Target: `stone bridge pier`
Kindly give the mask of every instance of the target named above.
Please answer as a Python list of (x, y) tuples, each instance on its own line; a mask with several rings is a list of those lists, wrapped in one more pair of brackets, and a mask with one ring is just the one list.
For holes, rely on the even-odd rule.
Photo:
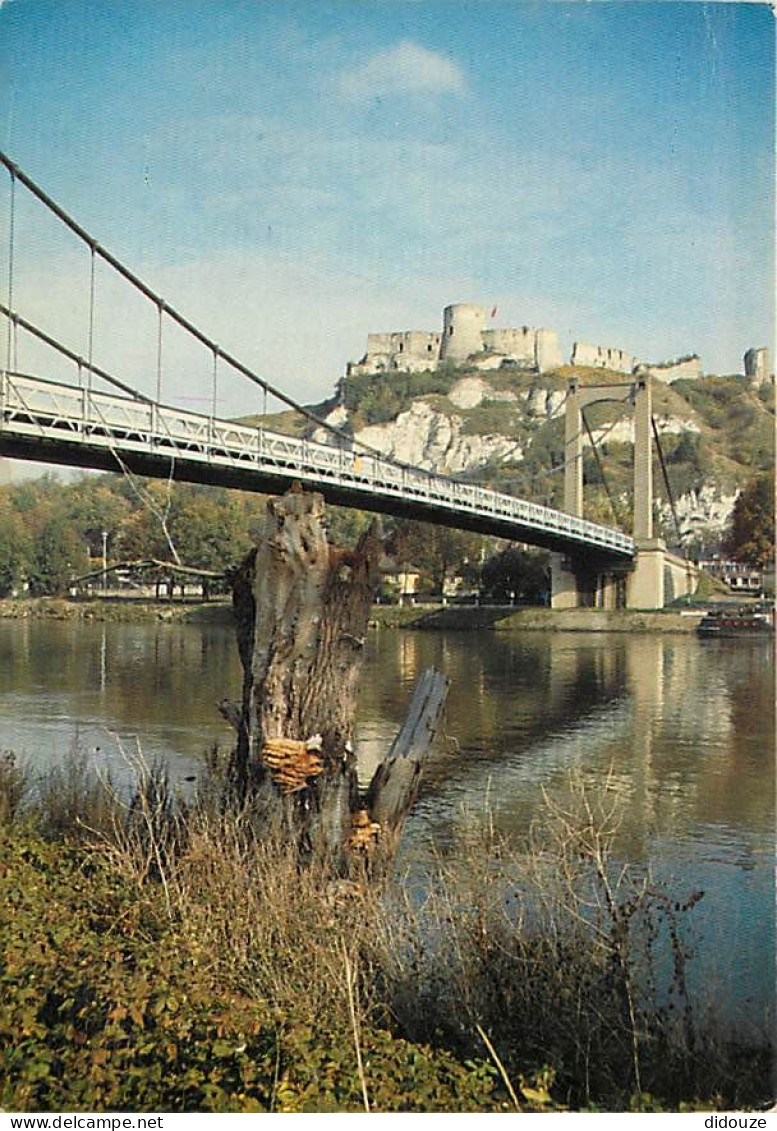
[(564, 511), (583, 518), (583, 409), (586, 405), (607, 401), (634, 406), (634, 521), (633, 532), (637, 554), (632, 564), (615, 564), (583, 554), (573, 557), (555, 553), (551, 558), (551, 605), (555, 608), (594, 607), (604, 609), (659, 609), (675, 598), (693, 592), (697, 572), (683, 560), (668, 552), (664, 541), (654, 536), (653, 521), (652, 432), (652, 395), (650, 375), (645, 374), (626, 384), (588, 386), (581, 388), (576, 380), (569, 383), (566, 409)]

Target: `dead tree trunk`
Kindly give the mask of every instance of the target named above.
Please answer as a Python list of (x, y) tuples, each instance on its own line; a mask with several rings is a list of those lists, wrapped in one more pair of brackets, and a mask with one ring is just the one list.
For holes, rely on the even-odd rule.
[(294, 841), (303, 861), (322, 861), (338, 875), (385, 867), (396, 845), (401, 827), (416, 796), (422, 758), (428, 750), (447, 695), (447, 681), (437, 673), (425, 673), (404, 727), (363, 797), (358, 786), (354, 749), (354, 717), (368, 619), (378, 579), (380, 540), (374, 527), (364, 534), (353, 551), (336, 549), (327, 543), (323, 497), (294, 490), (269, 502), (255, 548), (231, 577), (238, 644), (244, 675), (241, 707), (223, 701), (220, 709), (239, 732), (233, 763), (235, 788), (264, 830)]

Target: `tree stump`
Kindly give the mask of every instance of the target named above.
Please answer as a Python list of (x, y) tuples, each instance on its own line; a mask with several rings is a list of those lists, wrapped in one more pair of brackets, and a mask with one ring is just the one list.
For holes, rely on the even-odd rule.
[(354, 748), (354, 718), (368, 619), (379, 578), (378, 563), (382, 545), (374, 524), (349, 551), (328, 544), (323, 496), (294, 489), (281, 498), (270, 500), (252, 552), (231, 575), (238, 647), (244, 674), (241, 706), (224, 701), (219, 707), (239, 734), (233, 760), (233, 783), (241, 801), (249, 806), (262, 831), (294, 842), (302, 862), (320, 861), (336, 876), (384, 872), (394, 854), (405, 818), (417, 795), (422, 761), (431, 744), (447, 696), (448, 680), (431, 670), (422, 677), (404, 727), (376, 771), (368, 791), (360, 793)]

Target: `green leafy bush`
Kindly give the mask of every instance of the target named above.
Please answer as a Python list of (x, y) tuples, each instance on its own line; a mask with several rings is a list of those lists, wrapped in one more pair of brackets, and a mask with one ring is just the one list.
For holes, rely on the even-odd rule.
[[(338, 1010), (312, 1017), (303, 1000), (296, 1012), (239, 990), (214, 954), (167, 908), (160, 885), (138, 886), (120, 874), (104, 853), (44, 841), (31, 832), (6, 827), (0, 834), (0, 923), (3, 945), (0, 963), (0, 1106), (10, 1110), (181, 1111), (279, 1111), (360, 1110), (364, 1103), (351, 1032), (338, 1026)], [(465, 1065), (444, 1053), (398, 1039), (369, 1023), (361, 1027), (361, 1049), (370, 1104), (375, 1110), (499, 1110), (505, 1099), (495, 1084), (495, 1070), (482, 1062)]]

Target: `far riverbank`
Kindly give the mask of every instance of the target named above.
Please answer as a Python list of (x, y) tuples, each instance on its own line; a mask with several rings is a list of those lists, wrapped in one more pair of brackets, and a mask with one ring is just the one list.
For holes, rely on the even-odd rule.
[(0, 600), (0, 619), (24, 619), (70, 621), (92, 621), (100, 623), (139, 623), (158, 622), (231, 624), (232, 614), (231, 600), (227, 597), (206, 602), (174, 602), (116, 598), (90, 599), (40, 597), (23, 599), (9, 598)]
[[(578, 609), (558, 610), (536, 607), (490, 606), (419, 606), (376, 605), (370, 614), (370, 628), (409, 628), (422, 630), (475, 631), (490, 630), (502, 632), (525, 631), (660, 633), (693, 633), (704, 614), (704, 610), (665, 610), (657, 611)], [(0, 619), (35, 619), (91, 621), (99, 623), (142, 623), (157, 622), (211, 624), (230, 624), (232, 619), (231, 600), (226, 597), (206, 602), (159, 602), (122, 598), (86, 600), (43, 597), (23, 599), (5, 599), (0, 601)]]
[[(562, 632), (693, 633), (703, 617), (704, 610), (661, 610), (657, 611), (582, 609), (553, 609), (541, 607), (483, 606), (449, 606), (428, 610), (401, 610), (415, 615), (399, 625), (423, 630), (470, 631), (489, 629), (500, 632), (529, 631)], [(374, 609), (373, 614), (382, 617), (384, 609)], [(391, 610), (385, 610), (387, 622), (391, 624)]]

